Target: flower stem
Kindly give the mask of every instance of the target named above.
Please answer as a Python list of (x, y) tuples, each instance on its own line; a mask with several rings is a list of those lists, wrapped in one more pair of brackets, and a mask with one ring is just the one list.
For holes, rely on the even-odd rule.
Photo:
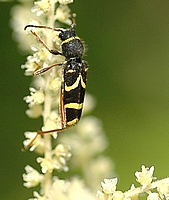
[[(51, 79), (50, 71), (44, 75), (45, 83), (44, 94), (45, 92), (44, 108), (43, 117), (43, 121), (44, 125), (47, 119), (50, 115), (52, 107), (52, 95), (50, 90), (49, 89), (49, 83)], [(50, 134), (46, 134), (45, 136), (44, 134), (44, 144), (45, 142), (44, 151), (44, 158), (47, 159), (51, 160), (52, 158), (52, 149), (51, 136)], [(44, 175), (44, 179), (43, 186), (42, 185), (44, 191), (44, 195), (47, 194), (48, 191), (52, 184), (52, 173), (51, 173), (47, 171)], [(51, 8), (52, 8), (50, 12), (48, 13), (47, 20), (47, 26), (52, 27), (53, 27), (54, 23), (54, 3), (53, 3)], [(49, 32), (49, 34), (46, 40), (47, 45), (50, 47), (52, 46), (52, 40)]]

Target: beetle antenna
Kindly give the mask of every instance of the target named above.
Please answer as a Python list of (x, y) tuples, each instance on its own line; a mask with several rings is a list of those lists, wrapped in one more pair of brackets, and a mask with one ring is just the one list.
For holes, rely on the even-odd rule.
[(39, 28), (50, 29), (50, 30), (63, 32), (63, 30), (59, 28), (53, 28), (48, 26), (38, 25), (26, 25), (24, 28), (25, 31), (26, 29), (31, 27), (35, 28)]

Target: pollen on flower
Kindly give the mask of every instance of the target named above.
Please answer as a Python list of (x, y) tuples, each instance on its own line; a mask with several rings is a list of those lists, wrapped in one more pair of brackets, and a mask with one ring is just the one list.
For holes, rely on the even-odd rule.
[(43, 175), (41, 175), (38, 171), (31, 167), (32, 166), (27, 165), (25, 168), (26, 173), (24, 174), (23, 175), (23, 180), (25, 181), (24, 186), (28, 188), (37, 186), (42, 180), (43, 179)]
[(135, 174), (137, 183), (138, 182), (142, 185), (147, 185), (151, 183), (153, 179), (154, 166), (153, 165), (150, 169), (145, 167), (146, 166), (142, 165), (142, 172), (141, 172), (136, 171)]

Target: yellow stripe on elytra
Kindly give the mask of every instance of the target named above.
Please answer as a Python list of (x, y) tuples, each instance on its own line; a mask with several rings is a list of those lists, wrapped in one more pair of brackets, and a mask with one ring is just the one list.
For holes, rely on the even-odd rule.
[(80, 74), (81, 78), (81, 84), (84, 89), (86, 88), (86, 84), (85, 84), (81, 75)]
[(76, 36), (75, 37), (71, 37), (65, 40), (61, 43), (61, 47), (64, 43), (67, 43), (75, 39), (81, 40), (80, 39), (80, 38)]
[(64, 107), (65, 108), (70, 108), (77, 109), (78, 110), (83, 108), (83, 103), (80, 104), (76, 103), (67, 103), (69, 104), (65, 104)]
[(68, 127), (69, 126), (72, 126), (76, 124), (79, 120), (80, 119), (76, 118), (71, 121), (67, 122)]
[(70, 91), (76, 88), (76, 86), (77, 88), (81, 79), (81, 84), (84, 89), (86, 88), (86, 84), (85, 84), (81, 75), (79, 75), (74, 84), (70, 86), (67, 86), (65, 83), (65, 91), (69, 92)]

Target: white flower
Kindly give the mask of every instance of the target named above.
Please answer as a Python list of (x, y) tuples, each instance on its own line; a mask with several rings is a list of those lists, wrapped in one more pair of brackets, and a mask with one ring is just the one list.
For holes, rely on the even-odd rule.
[(104, 179), (104, 177), (108, 177), (116, 175), (113, 172), (113, 164), (110, 158), (103, 156), (99, 156), (91, 160), (87, 165), (86, 163), (86, 167), (83, 167), (85, 173), (84, 174), (86, 181), (90, 187), (91, 188), (95, 190), (97, 190), (100, 184), (100, 181)]
[(26, 115), (27, 113), (28, 117), (33, 118), (37, 118), (41, 116), (42, 114), (43, 108), (42, 110), (42, 105), (38, 104), (39, 105), (28, 106), (31, 107), (27, 110), (26, 111)]
[(57, 20), (66, 24), (71, 25), (72, 23), (72, 21), (70, 19), (71, 15), (70, 14), (71, 10), (70, 9), (67, 5), (62, 5), (58, 7), (56, 11), (56, 16), (55, 16)]
[(73, 0), (58, 0), (60, 4), (68, 4), (73, 3)]
[(30, 96), (23, 97), (25, 98), (23, 99), (27, 102), (25, 103), (29, 103), (30, 106), (41, 104), (44, 102), (44, 94), (42, 90), (36, 90), (35, 88), (31, 87), (29, 88), (30, 92)]
[(42, 131), (46, 131), (51, 130), (60, 129), (61, 127), (60, 118), (57, 111), (51, 111), (50, 115), (48, 117), (45, 122), (44, 126), (42, 127)]
[(27, 165), (25, 168), (26, 172), (26, 174), (23, 174), (23, 180), (27, 183), (24, 183), (24, 186), (28, 188), (37, 186), (42, 180), (43, 179), (43, 175), (41, 175), (38, 171), (31, 167), (32, 166)]
[(40, 195), (37, 191), (34, 191), (33, 194), (35, 198), (30, 198), (27, 200), (45, 200), (45, 197)]
[(64, 200), (74, 200), (78, 199), (83, 200), (96, 200), (95, 194), (93, 194), (86, 188), (84, 184), (80, 179), (74, 178), (69, 182), (62, 180), (56, 180), (52, 186), (51, 190), (50, 190), (48, 195), (45, 197), (51, 200), (55, 200), (59, 199)]
[[(37, 69), (39, 70), (40, 68), (44, 68), (48, 67), (48, 63), (51, 63), (53, 57), (51, 53), (45, 48), (44, 47), (40, 47), (40, 49), (37, 47), (33, 45), (31, 46), (33, 47), (31, 47), (34, 52), (35, 50), (35, 52), (32, 56), (28, 56), (27, 58), (27, 62), (23, 65), (20, 67), (23, 69), (25, 69), (25, 74), (26, 76), (30, 76), (30, 75), (32, 76)], [(39, 46), (39, 43), (38, 44)]]
[(150, 169), (145, 167), (146, 166), (142, 165), (142, 172), (141, 172), (136, 171), (135, 174), (137, 183), (138, 181), (141, 185), (145, 186), (151, 183), (153, 179), (154, 166), (153, 165)]
[(44, 152), (44, 142), (41, 136), (36, 134), (38, 133), (36, 132), (32, 132), (28, 131), (24, 133), (24, 134), (27, 139), (23, 141), (25, 142), (23, 142), (24, 146), (26, 146), (30, 144), (30, 143), (35, 137), (37, 135), (36, 139), (35, 139), (31, 145), (33, 146), (30, 147), (30, 151), (32, 151), (36, 149), (37, 152), (41, 154)]
[(121, 200), (125, 199), (125, 196), (123, 192), (119, 191), (115, 191), (112, 196), (112, 199), (115, 200)]
[(50, 172), (48, 173), (52, 173), (54, 169), (61, 171), (68, 171), (69, 168), (68, 167), (66, 164), (66, 161), (70, 158), (71, 154), (69, 151), (69, 147), (67, 146), (61, 145), (61, 144), (57, 146), (54, 151), (52, 155), (51, 153), (51, 159), (49, 158), (45, 158), (39, 157), (37, 158), (37, 162), (40, 163), (42, 170), (43, 173)]
[(118, 181), (117, 178), (107, 179), (105, 177), (104, 182), (101, 182), (102, 189), (105, 194), (110, 194), (114, 193), (116, 189), (117, 181)]
[(31, 9), (32, 12), (36, 12), (36, 15), (39, 16), (43, 14), (43, 13), (47, 13), (51, 8), (51, 4), (49, 0), (42, 0), (40, 1), (36, 1), (34, 2), (35, 6)]
[(85, 96), (84, 101), (84, 105), (83, 109), (82, 114), (86, 114), (87, 112), (87, 114), (93, 110), (95, 108), (96, 104), (96, 100), (93, 95), (92, 95), (88, 93), (86, 93)]
[(56, 77), (57, 78), (52, 79), (49, 84), (49, 89), (55, 92), (56, 92), (60, 91), (61, 83), (61, 82), (60, 78)]
[(18, 42), (18, 47), (20, 48), (21, 52), (25, 51), (30, 52), (30, 46), (35, 40), (30, 33), (29, 35), (24, 34), (23, 28), (26, 27), (24, 26), (30, 22), (30, 19), (34, 18), (35, 21), (38, 18), (30, 12), (31, 4), (31, 3), (26, 0), (26, 4), (18, 4), (12, 7), (11, 11), (11, 15), (12, 17), (10, 21), (11, 26), (13, 30), (13, 35), (12, 35), (14, 39)]
[(37, 58), (32, 56), (28, 56), (27, 58), (27, 62), (23, 65), (20, 67), (23, 69), (25, 69), (25, 75), (28, 76), (32, 76), (34, 71), (37, 69), (37, 65), (36, 62)]
[(98, 190), (96, 194), (96, 197), (100, 200), (112, 200), (112, 194), (106, 194), (103, 192)]
[(164, 197), (169, 197), (169, 183), (168, 179), (166, 180), (161, 181), (157, 188), (158, 191), (161, 197), (166, 196)]
[(155, 192), (151, 193), (153, 192), (149, 192), (147, 199), (148, 200), (160, 200), (159, 194)]
[[(52, 54), (45, 48), (43, 47), (38, 50), (37, 48), (36, 56), (38, 59), (39, 60), (42, 62), (46, 62), (51, 61), (52, 57), (53, 58)], [(47, 63), (46, 65), (48, 65)]]
[(70, 146), (66, 145), (59, 144), (59, 146), (58, 144), (54, 150), (54, 153), (55, 157), (53, 158), (55, 161), (55, 166), (57, 166), (57, 169), (65, 171), (68, 171), (69, 168), (68, 167), (66, 164), (66, 161), (69, 160), (72, 154), (71, 155), (70, 148), (71, 150)]
[(48, 173), (52, 173), (54, 168), (55, 168), (55, 165), (53, 160), (52, 159), (48, 159), (40, 157), (38, 157), (37, 160), (38, 163), (40, 163), (42, 169), (41, 169), (43, 173), (50, 172)]
[[(76, 128), (76, 131), (78, 135), (79, 141), (78, 141), (80, 148), (78, 148), (78, 152), (80, 150), (81, 154), (82, 152), (83, 157), (87, 157), (86, 156), (90, 157), (102, 152), (107, 147), (107, 143), (102, 126), (102, 125), (101, 121), (97, 118), (93, 116), (88, 116), (81, 119), (81, 120)], [(84, 148), (86, 152), (85, 156), (84, 154)], [(71, 147), (77, 147), (75, 146), (71, 145), (73, 146)], [(70, 140), (69, 145), (71, 142)], [(78, 145), (77, 143), (76, 145)], [(86, 150), (87, 148), (87, 152)], [(79, 152), (78, 153), (79, 155)]]

